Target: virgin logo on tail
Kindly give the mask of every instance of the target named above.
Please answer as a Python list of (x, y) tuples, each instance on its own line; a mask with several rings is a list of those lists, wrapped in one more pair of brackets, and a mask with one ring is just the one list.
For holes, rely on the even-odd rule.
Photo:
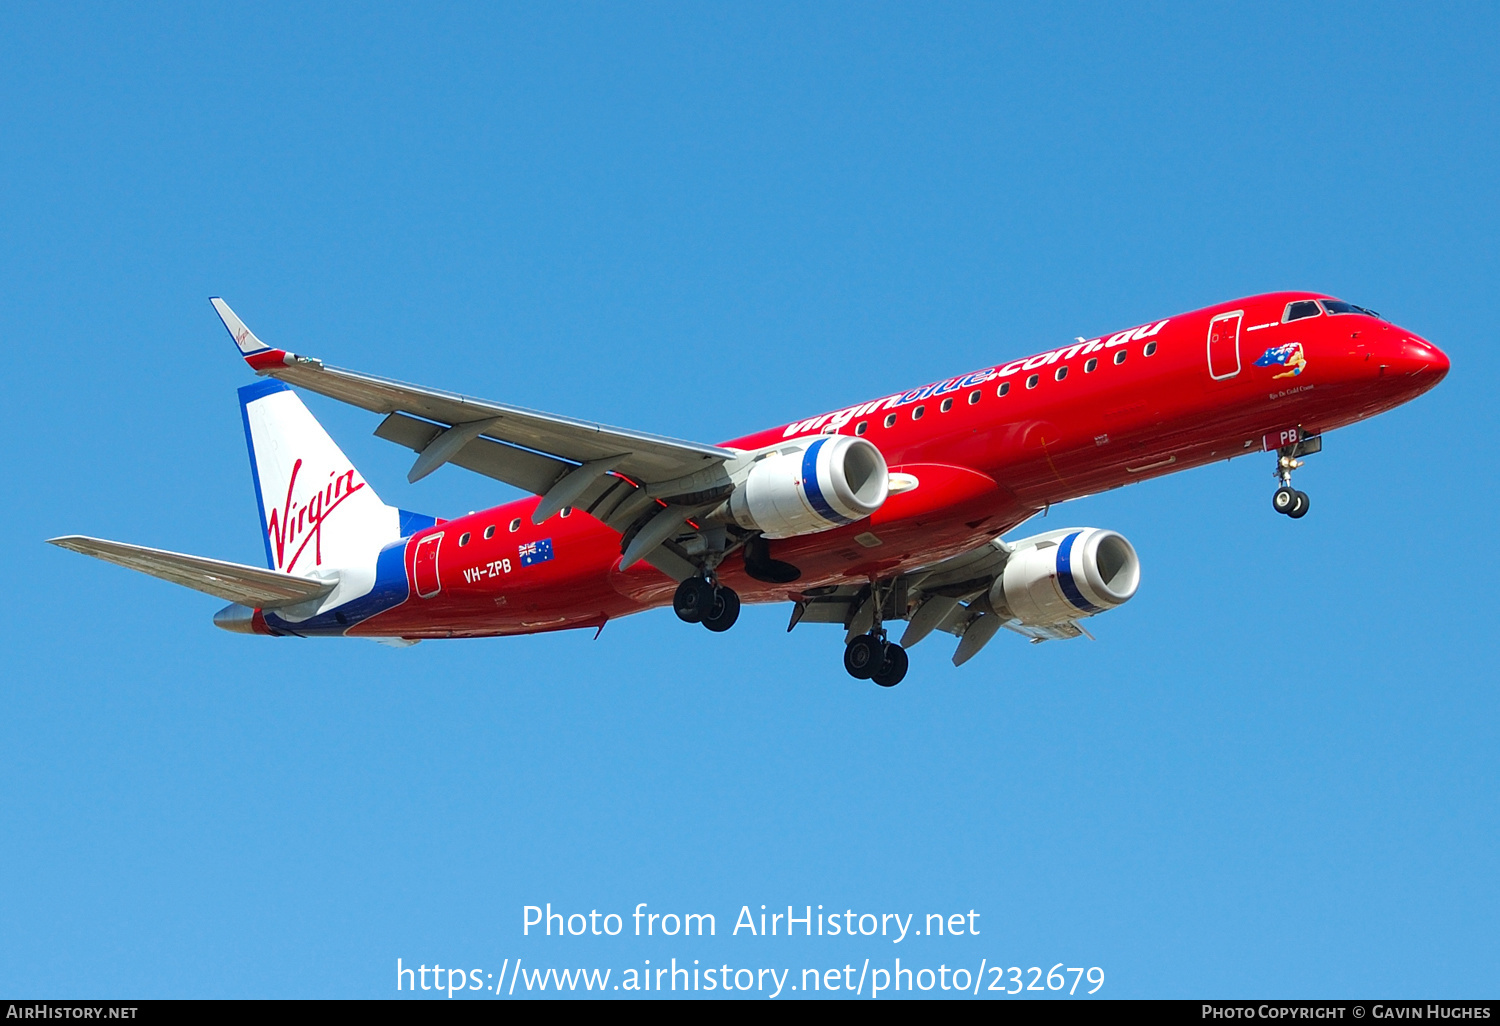
[[(321, 529), (328, 515), (349, 496), (365, 487), (364, 481), (355, 482), (355, 472), (352, 468), (342, 474), (330, 472), (330, 480), (308, 500), (294, 505), (293, 496), (303, 461), (299, 458), (293, 466), (283, 507), (270, 513), (268, 524), (268, 536), (272, 545), (276, 569), (291, 573), (310, 542), (314, 548), (315, 565), (321, 565)], [(295, 548), (287, 559), (287, 550), (294, 544)]]

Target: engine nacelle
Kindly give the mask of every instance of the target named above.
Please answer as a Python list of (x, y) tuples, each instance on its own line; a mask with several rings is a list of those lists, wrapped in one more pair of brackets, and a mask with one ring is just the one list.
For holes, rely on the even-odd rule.
[(877, 447), (864, 438), (831, 435), (821, 436), (787, 453), (785, 447), (755, 461), (746, 479), (737, 486), (728, 501), (728, 511), (738, 525), (748, 530), (759, 530), (772, 539), (811, 534), (837, 528), (868, 517), (884, 504), (889, 490), (887, 463)]
[(1043, 626), (1091, 616), (1123, 604), (1136, 594), (1140, 576), (1140, 564), (1133, 546), (1118, 532), (1093, 528), (1058, 530), (1016, 542), (1001, 575), (995, 581), (988, 595), (993, 608), (1002, 614), (1007, 613), (1028, 625)]

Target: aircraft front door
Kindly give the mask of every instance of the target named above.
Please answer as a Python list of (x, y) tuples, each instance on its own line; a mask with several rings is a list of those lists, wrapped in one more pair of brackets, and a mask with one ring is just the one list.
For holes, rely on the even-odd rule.
[(438, 595), (441, 586), (438, 571), (438, 552), (444, 533), (440, 532), (421, 539), (418, 543), (413, 558), (413, 582), (418, 596), (425, 599)]
[(1239, 348), (1243, 311), (1235, 311), (1218, 315), (1209, 324), (1207, 343), (1207, 358), (1210, 377), (1215, 380), (1224, 380), (1236, 376), (1241, 368)]

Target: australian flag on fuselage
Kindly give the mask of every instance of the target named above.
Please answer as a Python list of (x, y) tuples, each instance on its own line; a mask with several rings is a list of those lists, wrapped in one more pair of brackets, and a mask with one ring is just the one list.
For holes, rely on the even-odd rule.
[(519, 546), (519, 561), (521, 566), (525, 567), (544, 562), (551, 561), (554, 557), (552, 540), (550, 538), (524, 543)]

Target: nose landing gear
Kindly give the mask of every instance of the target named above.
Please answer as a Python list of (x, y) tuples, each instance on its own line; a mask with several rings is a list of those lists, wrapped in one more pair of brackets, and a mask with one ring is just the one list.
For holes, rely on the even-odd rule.
[(1321, 437), (1317, 435), (1303, 438), (1294, 444), (1283, 446), (1277, 450), (1278, 459), (1274, 475), (1281, 484), (1273, 495), (1273, 510), (1294, 519), (1299, 519), (1307, 514), (1310, 508), (1310, 499), (1306, 493), (1292, 487), (1291, 480), (1293, 471), (1304, 465), (1300, 457), (1321, 451)]
[(1273, 496), (1273, 507), (1276, 511), (1297, 520), (1306, 515), (1310, 506), (1310, 500), (1306, 493), (1284, 485), (1276, 490)]

